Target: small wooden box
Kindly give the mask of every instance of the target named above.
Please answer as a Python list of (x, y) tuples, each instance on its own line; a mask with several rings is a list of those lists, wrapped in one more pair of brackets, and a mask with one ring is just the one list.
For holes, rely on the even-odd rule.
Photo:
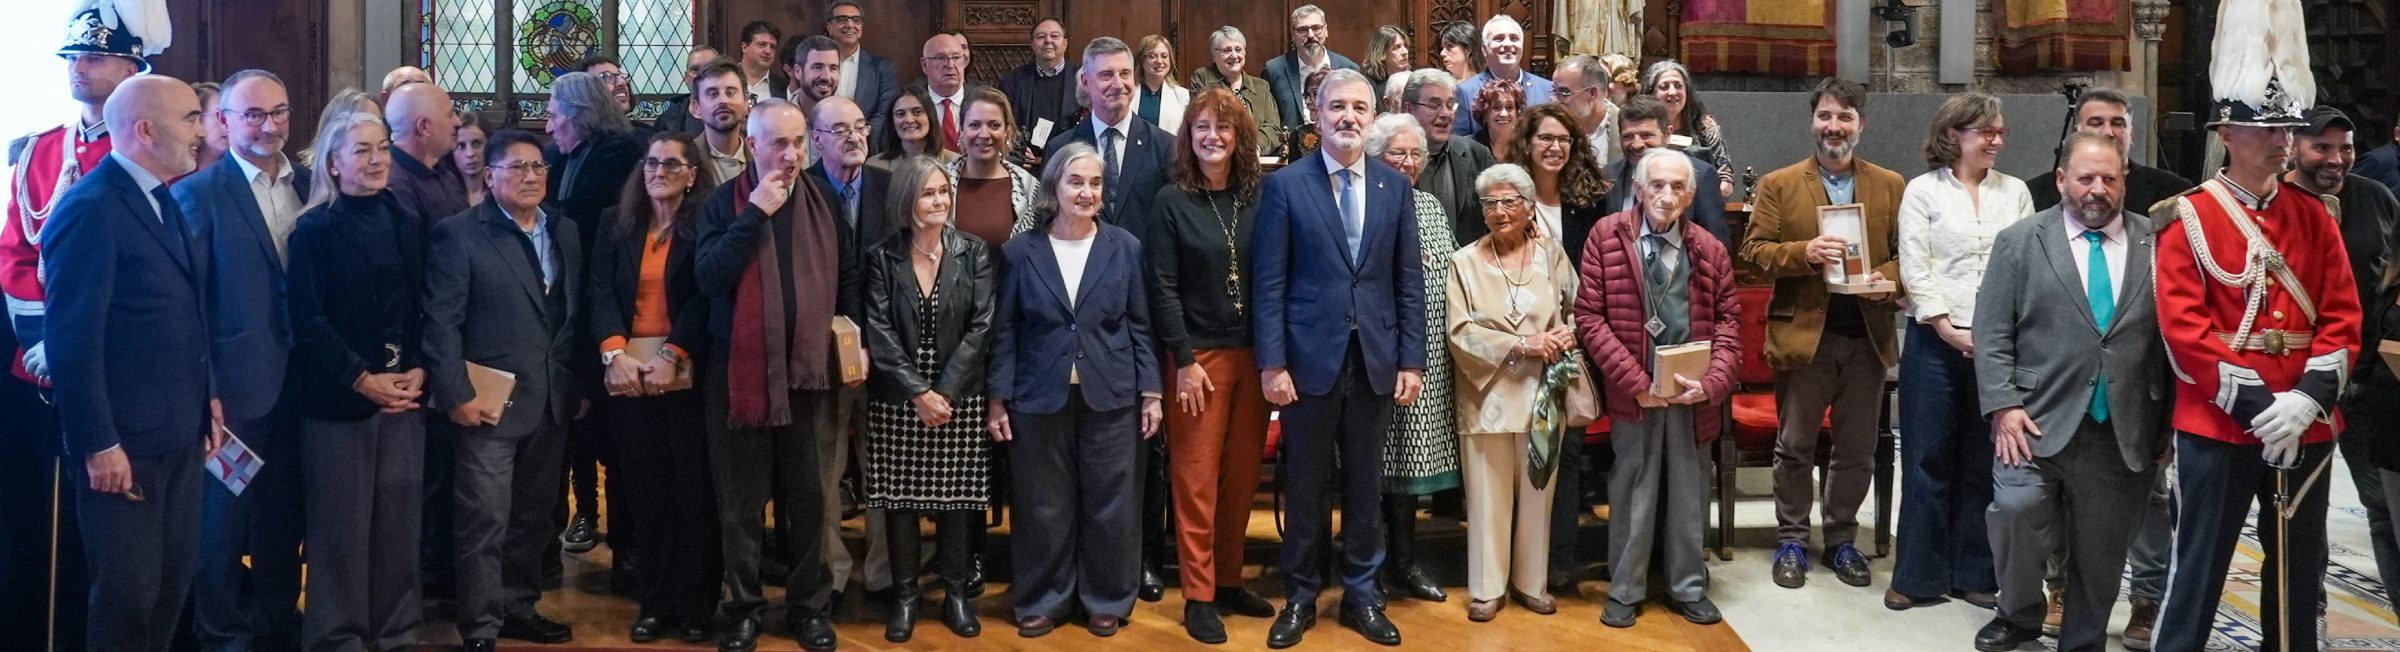
[(1704, 340), (1682, 344), (1655, 346), (1650, 393), (1654, 396), (1663, 398), (1677, 396), (1683, 393), (1684, 389), (1676, 380), (1677, 375), (1697, 381), (1707, 373), (1712, 346), (1711, 342)]
[(1872, 281), (1871, 243), (1866, 236), (1863, 204), (1848, 204), (1819, 207), (1819, 234), (1843, 237), (1849, 243), (1842, 265), (1827, 265), (1824, 270), (1825, 280), (1829, 292), (1840, 294), (1874, 294), (1896, 292), (1897, 284), (1890, 280)]
[(841, 379), (844, 384), (854, 384), (862, 382), (867, 378), (869, 363), (863, 345), (859, 327), (849, 318), (837, 315), (833, 318), (832, 325), (835, 346), (840, 366)]
[(2400, 375), (2400, 340), (2382, 340), (2377, 348), (2381, 358), (2396, 375)]

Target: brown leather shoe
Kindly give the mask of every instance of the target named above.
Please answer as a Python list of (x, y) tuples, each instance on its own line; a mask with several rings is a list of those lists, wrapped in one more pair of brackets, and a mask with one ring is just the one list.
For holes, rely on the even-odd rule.
[(1883, 604), (1888, 610), (1897, 611), (1902, 611), (1913, 608), (1944, 603), (1948, 601), (1948, 597), (1940, 596), (1925, 598), (1915, 598), (1900, 592), (1896, 589), (1888, 589), (1883, 598)]
[(1528, 610), (1541, 615), (1551, 615), (1556, 613), (1557, 607), (1555, 599), (1549, 596), (1532, 596), (1519, 592), (1511, 591), (1511, 595), (1518, 604)]
[(1494, 619), (1497, 613), (1502, 607), (1502, 600), (1471, 600), (1468, 605), (1468, 616), (1472, 622), (1488, 622)]
[(2063, 602), (2063, 589), (2053, 588), (2048, 591), (2047, 602), (2047, 610), (2041, 627), (2043, 634), (2051, 636), (2058, 636), (2063, 620), (2064, 607)]
[(1100, 637), (1110, 637), (1117, 633), (1124, 625), (1125, 621), (1123, 617), (1111, 614), (1094, 614), (1087, 619), (1087, 629), (1094, 635)]
[(1018, 634), (1024, 638), (1034, 638), (1046, 635), (1053, 631), (1057, 626), (1057, 622), (1047, 617), (1039, 616), (1029, 616), (1017, 620)]
[(2133, 601), (2131, 618), (2123, 633), (2122, 642), (2125, 647), (2131, 650), (2150, 650), (2159, 607), (2157, 603), (2145, 601)]
[(1997, 609), (1997, 597), (1995, 593), (1964, 592), (1954, 592), (1952, 595), (1972, 606), (1984, 609)]

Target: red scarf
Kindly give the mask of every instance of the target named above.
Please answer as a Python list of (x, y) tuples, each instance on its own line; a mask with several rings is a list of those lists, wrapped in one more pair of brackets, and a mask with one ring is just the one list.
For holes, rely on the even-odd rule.
[[(732, 427), (749, 428), (789, 425), (794, 420), (790, 407), (790, 391), (832, 389), (832, 324), (838, 280), (838, 237), (828, 203), (813, 182), (796, 177), (792, 194), (778, 213), (766, 219), (767, 234), (759, 240), (758, 252), (737, 288), (728, 365), (729, 420)], [(757, 180), (756, 167), (736, 180), (732, 198), (744, 204), (740, 219), (751, 219), (748, 197)], [(788, 220), (791, 235), (786, 247), (778, 249), (774, 220)], [(791, 260), (791, 289), (787, 291), (781, 260)], [(786, 298), (794, 302), (791, 321), (784, 319)]]

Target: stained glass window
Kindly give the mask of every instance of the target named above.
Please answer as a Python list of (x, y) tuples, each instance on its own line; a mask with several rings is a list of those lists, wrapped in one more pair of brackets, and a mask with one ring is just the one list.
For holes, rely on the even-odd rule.
[[(554, 79), (586, 57), (614, 49), (636, 94), (634, 118), (651, 119), (665, 106), (661, 98), (684, 93), (682, 74), (696, 29), (694, 0), (513, 0), (503, 42), (495, 44), (497, 4), (494, 0), (424, 0), (418, 57), (464, 109), (470, 101), (479, 107), (492, 107), (498, 78), (505, 76), (510, 94), (517, 95), (514, 107), (527, 119), (541, 119), (543, 99)], [(607, 23), (612, 3), (616, 20), (613, 30)]]

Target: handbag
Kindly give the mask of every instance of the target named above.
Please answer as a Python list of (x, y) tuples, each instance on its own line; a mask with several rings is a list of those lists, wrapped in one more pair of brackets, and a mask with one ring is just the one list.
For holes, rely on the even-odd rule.
[(1564, 422), (1568, 427), (1583, 428), (1599, 420), (1602, 413), (1602, 407), (1592, 381), (1592, 367), (1586, 360), (1582, 351), (1578, 348), (1567, 353), (1562, 359), (1562, 363), (1574, 364), (1579, 371), (1566, 381), (1563, 388)]

